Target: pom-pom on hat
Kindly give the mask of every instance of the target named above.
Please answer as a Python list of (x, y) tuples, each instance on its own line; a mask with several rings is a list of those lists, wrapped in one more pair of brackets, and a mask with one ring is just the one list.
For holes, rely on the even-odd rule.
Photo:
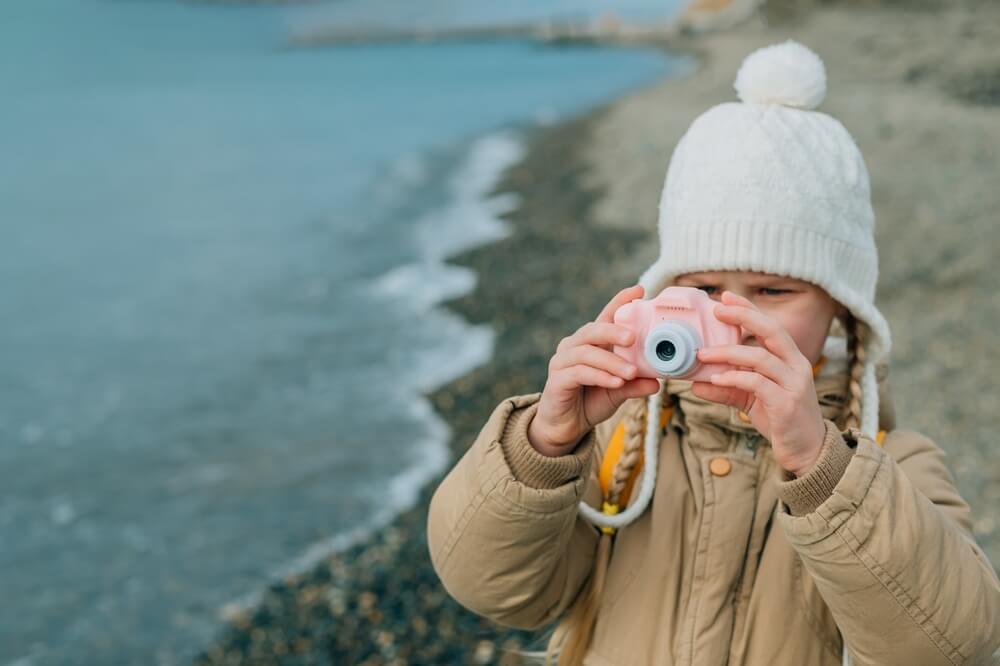
[(741, 65), (734, 86), (740, 99), (745, 103), (780, 104), (788, 107), (812, 110), (821, 105), (826, 93), (826, 75), (824, 63), (813, 51), (794, 41), (788, 41), (762, 48), (750, 54)]
[(866, 363), (862, 377), (862, 430), (874, 438), (878, 425), (878, 388), (874, 366), (887, 359), (892, 345), (888, 324), (874, 304), (878, 265), (868, 171), (857, 145), (840, 121), (816, 109), (826, 96), (826, 71), (820, 56), (792, 39), (756, 50), (744, 58), (733, 85), (741, 101), (720, 103), (697, 117), (676, 146), (669, 164), (659, 206), (660, 256), (639, 278), (647, 299), (653, 298), (681, 274), (698, 271), (723, 270), (757, 271), (789, 276), (819, 285), (868, 327)]

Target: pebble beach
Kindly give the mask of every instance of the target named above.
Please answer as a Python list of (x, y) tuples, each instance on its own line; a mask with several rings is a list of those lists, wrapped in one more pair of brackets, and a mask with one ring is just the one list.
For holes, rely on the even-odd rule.
[[(1000, 208), (1000, 52), (1000, 5), (988, 0), (808, 3), (788, 0), (768, 4), (746, 22), (724, 30), (674, 36), (658, 45), (695, 56), (697, 67), (567, 121), (530, 131), (527, 157), (507, 171), (496, 191), (517, 193), (520, 207), (504, 216), (514, 232), (503, 240), (451, 257), (450, 263), (470, 268), (480, 276), (476, 290), (445, 305), (471, 323), (491, 325), (497, 336), (493, 360), (428, 396), (452, 429), (451, 456), (461, 457), (500, 399), (542, 389), (548, 361), (559, 340), (593, 317), (616, 291), (634, 283), (657, 254), (656, 218), (659, 196), (671, 151), (692, 121), (714, 104), (737, 99), (731, 86), (741, 59), (756, 48), (788, 38), (799, 40), (822, 56), (829, 74), (827, 99), (819, 108), (839, 119), (859, 143), (871, 176), (881, 268), (877, 304), (889, 321), (894, 341), (890, 377), (899, 427), (921, 431), (942, 445), (962, 494), (974, 509), (976, 537), (996, 566), (1000, 561), (1000, 461), (994, 452), (1000, 361), (995, 351), (1000, 316), (997, 212)], [(222, 609), (227, 628), (194, 662), (200, 666), (228, 664), (519, 664), (514, 649), (541, 649), (540, 633), (506, 630), (465, 610), (446, 594), (431, 566), (426, 543), (427, 508), (436, 480), (423, 489), (417, 504), (386, 527), (305, 572), (289, 576), (268, 588), (253, 606)]]

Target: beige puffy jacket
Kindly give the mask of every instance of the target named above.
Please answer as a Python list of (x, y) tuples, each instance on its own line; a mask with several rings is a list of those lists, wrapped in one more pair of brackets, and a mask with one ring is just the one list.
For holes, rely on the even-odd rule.
[[(834, 363), (814, 379), (827, 430), (820, 460), (808, 475), (786, 482), (775, 465), (768, 442), (731, 407), (695, 398), (688, 382), (669, 381), (667, 388), (678, 406), (661, 439), (657, 484), (651, 505), (640, 518), (617, 533), (586, 665), (840, 665), (844, 639), (856, 664), (983, 664), (1000, 644), (1000, 584), (990, 563), (973, 539), (969, 507), (958, 494), (939, 446), (918, 432), (896, 429), (884, 368), (880, 368), (881, 427), (889, 432), (880, 445), (855, 429), (837, 427), (847, 395), (846, 374)], [(565, 612), (591, 572), (600, 532), (577, 514), (581, 499), (599, 509), (598, 471), (604, 448), (625, 409), (595, 428), (570, 455), (550, 459), (534, 451), (525, 434), (540, 393), (507, 398), (498, 405), (473, 444), (437, 488), (430, 506), (428, 533), (431, 560), (447, 591), (464, 606), (503, 625), (531, 629), (544, 627)]]

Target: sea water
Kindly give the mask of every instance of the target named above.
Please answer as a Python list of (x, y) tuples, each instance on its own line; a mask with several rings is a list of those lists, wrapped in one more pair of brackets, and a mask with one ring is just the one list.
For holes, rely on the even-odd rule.
[[(150, 1), (8, 0), (0, 5), (0, 663), (177, 663), (197, 652), (218, 628), (220, 607), (351, 542), (413, 503), (417, 490), (446, 467), (448, 428), (421, 395), (490, 359), (494, 333), (439, 307), (440, 301), (472, 290), (479, 276), (445, 262), (448, 255), (510, 233), (498, 216), (517, 207), (516, 193), (492, 193), (502, 171), (525, 153), (520, 129), (560, 119), (662, 76), (685, 63), (650, 50), (549, 47), (521, 40), (291, 49), (295, 33), (319, 25), (412, 24), (414, 3), (344, 1), (304, 7), (215, 7)], [(501, 23), (599, 7), (598, 3), (517, 3), (487, 10), (472, 2), (427, 3), (423, 22)], [(630, 7), (652, 15), (669, 9), (647, 2)]]

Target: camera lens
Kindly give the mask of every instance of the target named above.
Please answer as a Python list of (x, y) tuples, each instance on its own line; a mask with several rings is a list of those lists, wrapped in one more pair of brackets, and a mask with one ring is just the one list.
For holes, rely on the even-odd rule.
[(663, 361), (671, 361), (674, 357), (676, 353), (676, 348), (673, 342), (665, 340), (658, 343), (656, 347), (656, 353), (659, 359)]
[(695, 372), (700, 365), (697, 359), (697, 351), (703, 345), (698, 331), (682, 320), (664, 320), (653, 326), (646, 336), (644, 346), (644, 357), (651, 368), (660, 376), (683, 378)]

